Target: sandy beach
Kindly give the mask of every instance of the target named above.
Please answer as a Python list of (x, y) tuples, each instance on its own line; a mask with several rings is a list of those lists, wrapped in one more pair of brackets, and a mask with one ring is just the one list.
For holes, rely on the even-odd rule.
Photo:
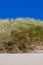
[(43, 65), (43, 54), (37, 54), (32, 53), (28, 54), (0, 54), (0, 65)]

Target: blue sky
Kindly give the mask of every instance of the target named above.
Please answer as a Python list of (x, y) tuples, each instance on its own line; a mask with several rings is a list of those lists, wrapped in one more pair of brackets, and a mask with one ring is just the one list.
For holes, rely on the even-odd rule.
[(39, 19), (43, 20), (43, 0), (0, 0), (0, 16), (1, 20), (3, 18), (11, 18), (24, 17), (28, 17), (32, 18)]

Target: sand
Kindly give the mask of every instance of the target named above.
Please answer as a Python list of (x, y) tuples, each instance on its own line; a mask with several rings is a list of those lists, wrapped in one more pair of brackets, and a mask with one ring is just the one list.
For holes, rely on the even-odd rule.
[(43, 54), (35, 54), (32, 53), (28, 54), (0, 54), (0, 65), (43, 65)]

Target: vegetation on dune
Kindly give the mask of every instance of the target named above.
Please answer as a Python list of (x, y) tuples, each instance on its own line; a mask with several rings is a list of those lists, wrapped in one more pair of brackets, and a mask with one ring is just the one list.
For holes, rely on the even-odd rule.
[[(34, 50), (36, 48), (37, 44), (40, 45), (42, 45), (38, 42), (43, 42), (43, 22), (38, 20), (29, 19), (25, 19), (19, 18), (17, 19), (13, 20), (15, 19), (11, 20), (13, 19), (9, 20), (11, 19), (5, 20), (0, 20), (0, 54), (1, 52), (4, 53), (21, 53), (24, 52), (22, 53), (29, 52), (30, 50)], [(39, 43), (36, 43), (37, 42)], [(42, 44), (43, 46), (43, 43)]]

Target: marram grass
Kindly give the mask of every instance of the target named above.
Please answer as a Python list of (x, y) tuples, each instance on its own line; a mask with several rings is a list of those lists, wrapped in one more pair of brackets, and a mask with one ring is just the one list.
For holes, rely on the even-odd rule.
[(42, 46), (43, 48), (43, 21), (39, 20), (32, 19), (28, 18), (19, 18), (15, 19), (6, 19), (0, 20), (0, 53), (27, 53), (25, 52), (29, 53), (27, 52), (37, 49), (37, 46)]

